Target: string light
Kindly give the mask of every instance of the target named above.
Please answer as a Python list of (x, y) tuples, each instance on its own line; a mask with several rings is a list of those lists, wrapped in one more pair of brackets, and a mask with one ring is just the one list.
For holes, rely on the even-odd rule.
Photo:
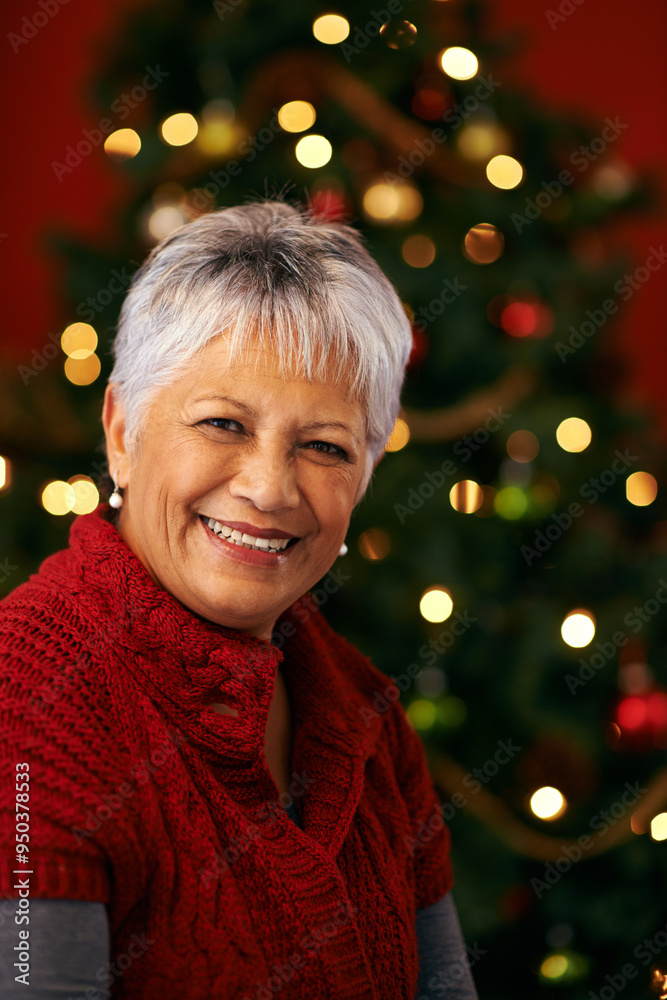
[(70, 478), (68, 482), (73, 488), (75, 495), (75, 499), (71, 509), (73, 513), (79, 515), (91, 512), (99, 505), (99, 493), (93, 481), (90, 477), (83, 475), (78, 475)]
[(438, 623), (444, 621), (451, 615), (453, 608), (453, 602), (449, 593), (444, 587), (435, 586), (427, 589), (423, 594), (420, 600), (419, 609), (422, 616), (429, 622)]
[(477, 482), (470, 480), (463, 480), (452, 487), (449, 494), (450, 503), (454, 509), (462, 513), (472, 513), (476, 511), (481, 507), (484, 500), (484, 494), (480, 486)]
[(436, 254), (436, 249), (434, 243), (429, 237), (420, 234), (416, 234), (407, 238), (402, 245), (402, 256), (406, 263), (415, 268), (424, 268), (430, 265), (434, 261)]
[(395, 452), (400, 450), (408, 444), (410, 437), (410, 431), (407, 422), (400, 417), (398, 417), (395, 422), (392, 432), (385, 446), (385, 452)]
[(667, 840), (667, 812), (661, 812), (652, 818), (650, 828), (651, 838), (656, 841), (660, 841)]
[(180, 112), (171, 115), (163, 121), (160, 127), (160, 133), (161, 137), (166, 144), (173, 146), (180, 146), (185, 145), (191, 142), (196, 138), (199, 128), (197, 121), (191, 113), (187, 112)]
[(64, 364), (64, 372), (66, 377), (72, 384), (79, 385), (88, 385), (95, 381), (99, 375), (101, 370), (101, 363), (99, 358), (94, 352), (86, 357), (81, 359), (67, 357)]
[(626, 496), (629, 502), (637, 506), (648, 506), (656, 499), (658, 488), (657, 480), (651, 474), (641, 471), (637, 471), (628, 476), (626, 483)]
[(76, 494), (72, 485), (64, 481), (56, 480), (48, 483), (44, 488), (41, 494), (41, 502), (45, 510), (50, 513), (57, 516), (63, 516), (71, 511), (76, 501)]
[(533, 793), (530, 799), (530, 808), (534, 815), (541, 819), (548, 820), (554, 820), (562, 815), (567, 807), (566, 800), (560, 791), (552, 786), (543, 786)]
[(303, 166), (314, 169), (324, 166), (331, 158), (333, 150), (331, 144), (324, 136), (312, 134), (302, 138), (296, 145), (295, 150), (295, 154), (297, 159)]
[(440, 54), (439, 61), (443, 72), (450, 77), (457, 80), (465, 80), (470, 79), (475, 76), (478, 71), (479, 66), (477, 58), (472, 51), (463, 47), (454, 46), (446, 49)]
[(406, 183), (402, 184), (392, 184), (381, 182), (369, 187), (364, 194), (362, 203), (365, 214), (374, 220), (379, 222), (410, 221), (419, 215), (423, 207), (423, 200), (418, 190), (412, 185)]
[(106, 139), (103, 147), (106, 154), (115, 161), (120, 162), (133, 158), (138, 154), (141, 148), (141, 140), (139, 135), (134, 129), (128, 128), (123, 128), (112, 132)]
[(8, 459), (7, 459), (0, 455), (0, 492), (5, 491), (8, 489), (11, 483), (11, 464)]
[(539, 452), (539, 442), (536, 436), (532, 432), (525, 430), (517, 430), (510, 435), (506, 443), (506, 449), (511, 459), (516, 462), (523, 463), (528, 463), (534, 460)]
[(576, 417), (572, 417), (564, 420), (558, 425), (556, 432), (556, 436), (558, 443), (563, 450), (572, 453), (578, 453), (584, 451), (588, 446), (592, 439), (592, 432), (588, 423), (583, 419)]
[(463, 246), (463, 251), (468, 260), (478, 264), (488, 264), (494, 262), (502, 255), (504, 248), (504, 236), (496, 227), (488, 223), (481, 223), (472, 227), (465, 236)]
[(362, 557), (371, 562), (382, 561), (389, 553), (391, 546), (391, 541), (387, 532), (379, 528), (372, 528), (365, 531), (359, 536), (358, 543), (358, 547)]
[(76, 360), (82, 360), (87, 358), (96, 350), (98, 343), (98, 337), (96, 332), (90, 324), (76, 321), (65, 329), (61, 337), (61, 347), (65, 354)]
[(581, 648), (589, 644), (595, 636), (596, 627), (593, 615), (585, 609), (576, 609), (568, 614), (563, 621), (561, 627), (561, 636), (566, 644), (574, 648)]
[(343, 41), (348, 37), (350, 30), (349, 22), (342, 16), (335, 14), (327, 14), (319, 17), (314, 21), (312, 30), (315, 38), (323, 44), (338, 44)]
[(512, 157), (505, 154), (500, 154), (493, 157), (488, 163), (486, 169), (486, 174), (489, 181), (496, 187), (503, 189), (512, 189), (518, 186), (521, 182), (523, 178), (523, 168), (519, 162)]
[(293, 133), (305, 131), (312, 127), (316, 119), (316, 111), (312, 104), (306, 101), (300, 100), (294, 100), (283, 105), (278, 112), (278, 121), (281, 127), (286, 131)]

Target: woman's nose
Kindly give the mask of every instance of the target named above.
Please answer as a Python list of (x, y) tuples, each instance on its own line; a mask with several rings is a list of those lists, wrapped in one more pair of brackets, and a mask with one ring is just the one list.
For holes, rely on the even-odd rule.
[(229, 492), (233, 497), (250, 501), (260, 510), (273, 511), (287, 508), (292, 509), (298, 505), (300, 499), (296, 478), (295, 461), (281, 448), (268, 446), (254, 448), (245, 452), (241, 459), (240, 466), (229, 484)]

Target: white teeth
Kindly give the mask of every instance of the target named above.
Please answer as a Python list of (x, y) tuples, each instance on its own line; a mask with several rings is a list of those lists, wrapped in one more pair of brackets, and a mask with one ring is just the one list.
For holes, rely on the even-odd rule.
[(289, 538), (273, 538), (269, 539), (252, 536), (237, 529), (233, 529), (211, 518), (204, 519), (213, 532), (238, 546), (263, 551), (270, 551), (274, 553), (282, 551), (286, 548), (290, 540)]

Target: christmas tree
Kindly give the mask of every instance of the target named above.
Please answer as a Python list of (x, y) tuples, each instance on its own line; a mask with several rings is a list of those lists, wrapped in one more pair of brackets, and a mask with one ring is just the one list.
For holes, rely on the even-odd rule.
[[(3, 447), (2, 538), (8, 568), (27, 551), (34, 566), (65, 544), (71, 518), (94, 508), (107, 487), (99, 415), (115, 320), (130, 277), (153, 243), (204, 212), (276, 191), (362, 230), (372, 253), (398, 289), (413, 322), (414, 345), (401, 415), (365, 500), (353, 516), (346, 555), (312, 593), (328, 618), (396, 682), (374, 700), (377, 714), (400, 696), (424, 741), (452, 836), (456, 900), (480, 996), (487, 998), (613, 996), (641, 997), (667, 973), (663, 839), (667, 839), (667, 671), (664, 658), (667, 591), (667, 519), (657, 487), (664, 465), (645, 417), (622, 404), (622, 365), (606, 344), (616, 315), (649, 273), (663, 264), (657, 248), (645, 262), (611, 259), (603, 230), (619, 213), (641, 209), (647, 197), (612, 151), (623, 127), (613, 119), (587, 124), (548, 114), (504, 82), (503, 65), (513, 50), (487, 34), (479, 3), (389, 2), (371, 12), (342, 1), (333, 13), (305, 0), (192, 0), (135, 15), (97, 87), (104, 149), (131, 181), (116, 243), (103, 249), (59, 237), (72, 320), (51, 353), (63, 363), (48, 366), (47, 347), (19, 370)], [(70, 146), (58, 169), (67, 177), (87, 152)], [(1, 579), (4, 594), (21, 581), (9, 568)]]

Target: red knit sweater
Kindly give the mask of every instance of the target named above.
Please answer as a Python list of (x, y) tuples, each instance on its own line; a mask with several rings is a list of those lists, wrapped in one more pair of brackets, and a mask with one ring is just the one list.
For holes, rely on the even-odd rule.
[[(330, 628), (307, 594), (281, 617), (291, 635), (282, 647), (201, 619), (155, 584), (108, 519), (109, 507), (104, 505), (72, 522), (69, 547), (45, 559), (38, 572), (0, 603), (2, 806), (0, 893), (15, 897), (17, 881), (28, 878), (31, 896), (104, 901), (109, 907), (112, 965), (108, 974), (113, 996), (167, 1000), (263, 1000), (277, 993), (286, 1000), (413, 1000), (417, 979), (415, 908), (431, 905), (453, 885), (448, 834), (420, 740), (396, 701), (382, 715), (372, 710), (374, 695), (392, 688), (390, 679)], [(267, 716), (279, 663), (289, 692), (293, 723), (292, 788), (303, 831), (284, 812), (263, 752)], [(29, 866), (16, 863), (14, 773), (17, 762), (28, 762), (31, 788)], [(210, 706), (216, 700), (238, 709), (238, 717), (220, 714)]]

